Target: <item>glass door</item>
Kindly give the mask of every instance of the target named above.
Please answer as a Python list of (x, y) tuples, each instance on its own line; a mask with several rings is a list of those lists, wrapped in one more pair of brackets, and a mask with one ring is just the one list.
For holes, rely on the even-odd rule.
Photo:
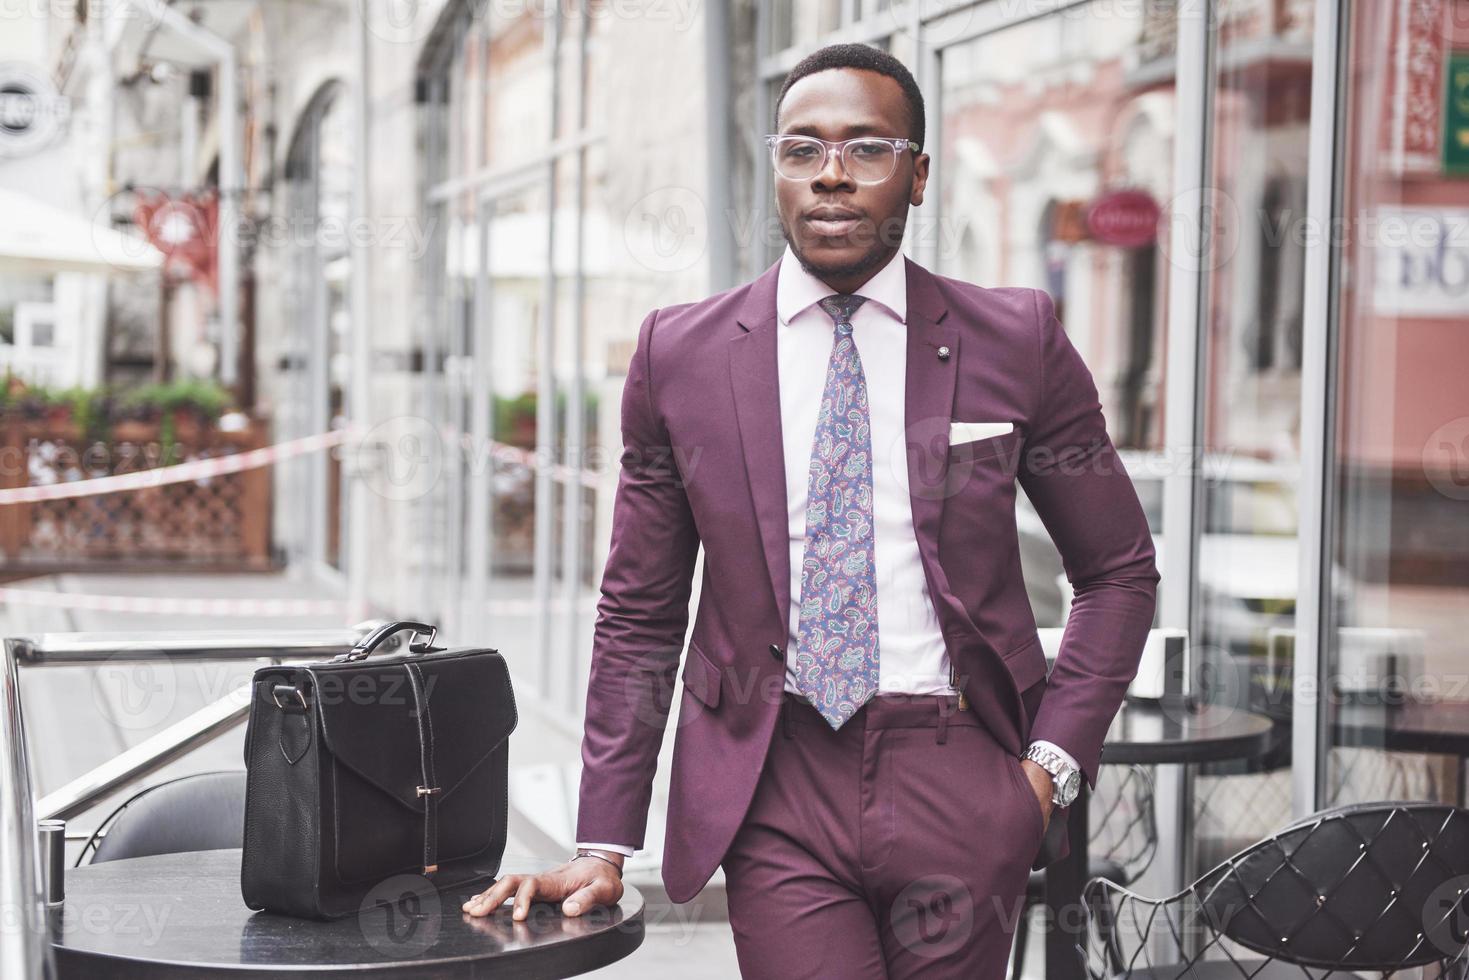
[(1327, 464), (1335, 504), (1322, 542), (1329, 578), (1322, 607), (1322, 694), (1326, 708), (1320, 757), (1323, 805), (1382, 799), (1465, 801), (1465, 757), (1469, 755), (1469, 686), (1466, 682), (1465, 622), (1469, 619), (1469, 384), (1469, 132), (1469, 30), (1447, 0), (1418, 3), (1347, 5), (1339, 198), (1341, 234), (1335, 375), (1335, 446)]

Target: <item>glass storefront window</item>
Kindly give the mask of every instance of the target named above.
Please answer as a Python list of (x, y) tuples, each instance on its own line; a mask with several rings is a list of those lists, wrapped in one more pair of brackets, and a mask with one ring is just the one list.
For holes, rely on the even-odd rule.
[[(607, 98), (588, 80), (605, 51), (606, 10), (559, 7), (560, 30), (536, 9), (489, 7), (479, 10), (442, 41), (444, 55), (427, 89), (447, 93), (445, 109), (425, 108), (429, 208), (437, 220), (435, 248), (425, 266), (431, 297), (425, 384), (427, 412), (449, 446), (445, 476), (423, 505), (426, 536), (439, 543), (427, 601), (448, 629), (526, 652), (526, 682), (546, 698), (570, 703), (585, 687), (575, 669), (591, 641), (600, 487), (587, 477), (586, 444), (596, 445), (605, 424), (600, 409), (608, 343), (589, 311), (602, 299), (598, 284), (612, 277), (606, 247), (616, 231), (600, 206), (606, 158), (598, 144), (553, 146), (553, 138), (574, 145), (598, 119), (595, 105), (579, 108), (581, 97)], [(560, 100), (556, 134), (549, 126), (556, 92)], [(577, 244), (578, 221), (586, 223), (581, 248)], [(588, 162), (578, 179), (578, 153)], [(583, 69), (583, 24), (588, 32)]]
[(819, 47), (823, 37), (843, 25), (844, 7), (843, 0), (809, 0), (803, 3), (796, 0), (774, 0), (767, 5), (767, 51), (780, 51), (797, 45)]
[(1469, 598), (1469, 389), (1462, 381), (1469, 364), (1469, 168), (1469, 33), (1447, 0), (1415, 4), (1346, 6), (1347, 51), (1341, 201), (1342, 235), (1336, 378), (1337, 424), (1333, 480), (1339, 500), (1324, 548), (1331, 559), (1333, 605), (1323, 631), (1327, 707), (1326, 804), (1390, 798), (1465, 800), (1464, 759), (1469, 753), (1469, 687), (1464, 681), (1463, 629)]
[[(553, 25), (540, 6), (532, 4), (486, 5), (490, 15), (484, 94), (477, 101), (477, 110), (487, 128), (486, 166), (498, 169), (523, 163), (543, 152), (551, 140), (550, 124), (553, 60), (547, 52)], [(569, 70), (564, 52), (575, 51), (574, 19), (564, 17), (561, 40), (563, 55), (562, 72)], [(575, 75), (562, 74), (561, 85), (572, 88)], [(566, 5), (556, 4), (554, 9), (564, 12)]]
[[(287, 359), (291, 395), (281, 419), (286, 430), (300, 436), (327, 431), (345, 422), (351, 326), (348, 293), (352, 260), (348, 233), (351, 217), (351, 187), (355, 170), (351, 148), (351, 110), (340, 86), (332, 82), (318, 91), (304, 113), (287, 155), (286, 190), (290, 215), (307, 233), (293, 237), (285, 287), (298, 314)], [(341, 451), (334, 451), (290, 462), (283, 472), (283, 488), (291, 502), (284, 510), (284, 531), (290, 553), (345, 570), (347, 535), (343, 534), (350, 482), (341, 480)]]
[(1265, 714), (1276, 721), (1275, 750), (1263, 758), (1201, 766), (1194, 788), (1194, 867), (1204, 868), (1286, 822), (1290, 815), (1291, 685), (1299, 560), (1300, 416), (1305, 245), (1299, 229), (1305, 220), (1310, 118), (1312, 18), (1310, 8), (1293, 8), (1272, 19), (1245, 16), (1243, 10), (1222, 10), (1215, 39), (1217, 69), (1213, 78), (1209, 196), (1204, 200), (1212, 241), (1203, 272), (1206, 300), (1200, 335), (1204, 372), (1199, 394), (1203, 433), (1197, 551), (1197, 629), (1192, 647), (1196, 676), (1205, 697)]
[[(1097, 3), (1079, 5), (952, 44), (941, 51), (941, 140), (925, 149), (935, 157), (938, 179), (938, 228), (928, 228), (937, 271), (985, 286), (1024, 285), (1048, 290), (1059, 316), (1096, 379), (1111, 436), (1124, 457), (1156, 533), (1161, 531), (1161, 471), (1148, 461), (1162, 446), (1163, 342), (1168, 290), (1165, 235), (1168, 223), (1156, 220), (1171, 194), (1172, 73), (1152, 60), (1141, 41), (1161, 5), (1119, 8)], [(1058, 554), (1034, 510), (1025, 502), (1018, 509), (1026, 582), (1040, 627), (1063, 625), (1070, 590)]]

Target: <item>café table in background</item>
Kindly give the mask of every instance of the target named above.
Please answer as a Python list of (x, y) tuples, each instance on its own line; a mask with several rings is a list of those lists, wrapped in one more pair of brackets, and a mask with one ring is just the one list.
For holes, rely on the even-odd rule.
[[(1272, 745), (1273, 720), (1265, 716), (1227, 705), (1203, 704), (1182, 697), (1157, 700), (1129, 700), (1123, 705), (1108, 731), (1101, 757), (1101, 764), (1171, 765), (1252, 758), (1265, 754)], [(1081, 792), (1071, 806), (1066, 829), (1070, 840), (1068, 856), (1046, 868), (1046, 902), (1049, 927), (1046, 933), (1046, 975), (1049, 980), (1080, 980), (1086, 975), (1076, 947), (1083, 940), (1084, 922), (1080, 913), (1082, 890), (1088, 875), (1088, 791), (1084, 783)]]

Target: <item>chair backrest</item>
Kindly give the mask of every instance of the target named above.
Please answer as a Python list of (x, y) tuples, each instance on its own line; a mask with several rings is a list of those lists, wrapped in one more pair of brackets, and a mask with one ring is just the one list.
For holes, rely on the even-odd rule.
[(1469, 812), (1446, 804), (1422, 802), (1377, 802), (1336, 807), (1301, 819), (1228, 859), (1201, 877), (1191, 889), (1207, 924), (1236, 943), (1277, 960), (1305, 966), (1347, 970), (1388, 971), (1446, 961), (1465, 951), (1465, 890), (1469, 885)]
[(245, 796), (245, 772), (241, 770), (192, 774), (149, 787), (132, 797), (111, 814), (98, 829), (103, 833), (92, 858), (93, 863), (157, 854), (236, 847), (242, 846)]

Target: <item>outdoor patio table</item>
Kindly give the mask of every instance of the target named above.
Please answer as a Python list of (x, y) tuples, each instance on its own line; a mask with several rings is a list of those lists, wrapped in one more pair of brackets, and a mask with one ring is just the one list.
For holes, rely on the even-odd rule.
[[(93, 980), (237, 977), (297, 978), (331, 976), (414, 978), (559, 978), (585, 973), (625, 957), (641, 944), (644, 934), (644, 903), (637, 889), (628, 884), (618, 906), (590, 909), (580, 917), (563, 917), (557, 903), (534, 903), (525, 921), (513, 922), (508, 904), (490, 916), (474, 918), (461, 911), (460, 904), (484, 885), (435, 892), (412, 874), (379, 889), (388, 900), (359, 915), (328, 923), (253, 911), (244, 906), (239, 887), (240, 849), (229, 849), (140, 857), (67, 869), (65, 905), (52, 913), (51, 932), (59, 977)], [(525, 860), (507, 860), (507, 873), (542, 868)]]
[(1329, 709), (1334, 745), (1345, 746), (1374, 747), (1390, 751), (1438, 754), (1456, 756), (1460, 759), (1456, 791), (1456, 804), (1463, 807), (1466, 803), (1466, 783), (1463, 772), (1463, 761), (1469, 758), (1469, 702), (1459, 700), (1400, 697), (1385, 699), (1378, 695), (1343, 699), (1343, 703)]
[[(1167, 707), (1148, 701), (1128, 701), (1122, 706), (1108, 731), (1101, 757), (1102, 764), (1182, 764), (1261, 756), (1270, 749), (1273, 723), (1269, 717), (1224, 705), (1190, 703)], [(1049, 921), (1057, 925), (1046, 932), (1046, 971), (1048, 980), (1080, 980), (1085, 974), (1076, 948), (1083, 934), (1082, 916), (1059, 910), (1079, 910), (1088, 867), (1087, 789), (1084, 783), (1067, 819), (1070, 850), (1067, 857), (1046, 868), (1046, 903)]]

